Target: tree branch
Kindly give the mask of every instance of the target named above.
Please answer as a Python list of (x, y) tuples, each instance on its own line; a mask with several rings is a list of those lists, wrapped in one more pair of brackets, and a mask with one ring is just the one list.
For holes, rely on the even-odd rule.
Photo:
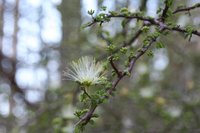
[[(143, 31), (142, 32), (143, 25), (133, 36), (130, 40), (126, 42), (122, 45), (114, 50), (113, 53), (115, 53), (119, 51), (122, 47), (126, 47), (131, 45), (142, 33)], [(101, 60), (107, 57), (108, 56), (110, 55), (107, 54), (103, 54), (105, 55), (100, 56), (98, 60)], [(145, 25), (147, 25), (146, 23)]]
[[(111, 14), (107, 14), (105, 18), (105, 23), (106, 21), (106, 19), (114, 18), (118, 18), (135, 19), (140, 20), (149, 25), (153, 25), (159, 28), (159, 33), (163, 32), (165, 30), (173, 31), (177, 31), (181, 33), (186, 33), (188, 32), (186, 28), (181, 28), (178, 26), (171, 26), (164, 23), (166, 22), (164, 22), (167, 16), (167, 12), (169, 9), (169, 5), (173, 4), (171, 3), (169, 4), (168, 2), (170, 1), (166, 0), (165, 1), (165, 7), (163, 10), (162, 17), (158, 19), (149, 17), (145, 17), (137, 14), (114, 14), (116, 15)], [(143, 45), (140, 50), (138, 50), (136, 54), (129, 60), (129, 65), (126, 70), (129, 70), (122, 73), (118, 70), (113, 61), (111, 56), (110, 62), (112, 64), (111, 65), (117, 74), (119, 76), (112, 82), (112, 86), (107, 90), (108, 98), (112, 95), (120, 81), (127, 75), (131, 74), (132, 71), (137, 60), (143, 55), (144, 55), (154, 42), (156, 42), (160, 34), (159, 35), (153, 36), (147, 45)], [(100, 104), (94, 105), (92, 104), (90, 107), (89, 111), (84, 115), (83, 116), (75, 125), (76, 126), (80, 124), (85, 125), (89, 122), (92, 117), (94, 112), (99, 105)], [(142, 28), (140, 28), (132, 38), (126, 44), (125, 42), (123, 46), (128, 46), (132, 44), (141, 34), (142, 32)], [(200, 4), (196, 4), (195, 6), (182, 9), (178, 9), (172, 13), (175, 13), (173, 14), (183, 11), (187, 11), (193, 9), (194, 9), (200, 6)], [(94, 18), (92, 22), (87, 24), (86, 26), (91, 26), (96, 23), (98, 23), (102, 24), (104, 21), (99, 22)], [(200, 36), (200, 32), (196, 30), (194, 30), (190, 32), (195, 35)], [(113, 52), (118, 52), (121, 47), (120, 47)]]
[(188, 12), (191, 10), (195, 9), (200, 7), (200, 3), (198, 3), (190, 7), (185, 8), (181, 8), (177, 9), (172, 13), (174, 14), (187, 11)]
[[(130, 74), (134, 66), (136, 61), (145, 53), (156, 40), (158, 38), (152, 38), (152, 39), (149, 43), (148, 45), (142, 47), (142, 50), (138, 51), (135, 56), (131, 59), (129, 64), (130, 64), (128, 68), (128, 72), (129, 70)], [(80, 124), (85, 125), (89, 122), (95, 110), (98, 106), (98, 105), (93, 106), (92, 104), (89, 110), (75, 125), (76, 126)], [(112, 93), (115, 91), (116, 87), (121, 80), (127, 75), (127, 72), (123, 72), (123, 74), (121, 74), (121, 75), (117, 77), (117, 79), (113, 81), (112, 86), (111, 88), (107, 90), (107, 92), (108, 96), (112, 96)], [(160, 31), (162, 32), (164, 30), (163, 27)]]
[(113, 61), (113, 57), (111, 56), (109, 60), (112, 67), (116, 73), (119, 78), (122, 74), (115, 65)]
[(165, 4), (165, 8), (164, 6), (163, 12), (161, 16), (161, 20), (164, 22), (167, 17), (167, 13), (169, 8), (168, 3), (167, 5), (168, 0), (164, 0), (166, 1), (164, 2)]
[[(155, 19), (150, 17), (139, 16), (136, 14), (135, 14), (128, 16), (122, 14), (114, 15), (110, 15), (112, 14), (106, 16), (109, 18), (123, 18), (134, 19), (141, 20), (147, 22), (148, 22), (152, 25), (155, 25), (163, 28), (168, 30), (181, 32), (182, 33), (187, 33), (187, 30), (183, 28), (181, 28), (178, 26), (171, 27), (166, 24), (160, 20), (159, 19)], [(200, 32), (196, 30), (195, 30), (191, 33), (198, 36), (200, 36)], [(89, 24), (90, 26), (95, 23), (93, 22), (90, 23), (92, 24)]]

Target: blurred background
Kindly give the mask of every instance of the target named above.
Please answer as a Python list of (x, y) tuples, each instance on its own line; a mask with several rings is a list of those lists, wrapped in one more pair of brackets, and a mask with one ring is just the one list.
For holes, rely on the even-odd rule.
[[(84, 55), (91, 55), (98, 58), (105, 54), (106, 41), (98, 33), (98, 28), (92, 27), (81, 30), (81, 25), (91, 20), (90, 16), (86, 14), (88, 10), (93, 9), (97, 12), (100, 12), (100, 6), (104, 5), (109, 10), (118, 10), (122, 7), (127, 7), (133, 12), (141, 10), (146, 12), (147, 16), (158, 17), (156, 11), (162, 5), (162, 1), (156, 0), (49, 0), (0, 0), (0, 133), (72, 133), (73, 129), (73, 125), (76, 120), (73, 114), (76, 109), (81, 106), (78, 100), (79, 90), (76, 84), (66, 80), (63, 76), (63, 71), (71, 60), (75, 60)], [(200, 133), (200, 38), (194, 35), (190, 42), (184, 39), (184, 35), (174, 32), (167, 36), (163, 36), (161, 39), (167, 47), (163, 49), (154, 49), (154, 57), (150, 58), (145, 56), (138, 61), (133, 71), (133, 75), (129, 78), (125, 78), (117, 87), (116, 96), (98, 108), (97, 112), (100, 114), (100, 118), (96, 119), (95, 124), (87, 127), (84, 133), (188, 133)], [(200, 31), (200, 18), (199, 14), (200, 10), (197, 9), (189, 13), (179, 13), (172, 20), (182, 27), (189, 25), (193, 25)], [(115, 19), (109, 23), (103, 24), (103, 30), (109, 32), (116, 44), (122, 44), (127, 37), (122, 35), (121, 19)], [(182, 5), (190, 6), (200, 2), (200, 0), (176, 0), (173, 6), (176, 7)], [(129, 24), (127, 36), (131, 36), (138, 27), (137, 22), (133, 20)], [(142, 38), (138, 38), (131, 47), (137, 47), (142, 43)]]

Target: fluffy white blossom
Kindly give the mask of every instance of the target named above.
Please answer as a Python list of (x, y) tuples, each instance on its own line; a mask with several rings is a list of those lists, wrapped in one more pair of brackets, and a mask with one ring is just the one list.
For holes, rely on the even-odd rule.
[(64, 76), (66, 76), (68, 80), (72, 80), (80, 83), (80, 84), (88, 86), (100, 83), (100, 80), (103, 75), (103, 66), (101, 62), (96, 62), (96, 60), (95, 59), (91, 57), (86, 56), (81, 58), (77, 61), (73, 61), (70, 65), (70, 67), (64, 74)]

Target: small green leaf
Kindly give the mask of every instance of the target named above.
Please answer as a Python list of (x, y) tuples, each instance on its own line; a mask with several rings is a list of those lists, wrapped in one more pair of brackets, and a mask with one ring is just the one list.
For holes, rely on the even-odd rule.
[(169, 8), (173, 3), (173, 0), (166, 0), (166, 3)]
[(126, 13), (129, 12), (128, 8), (124, 7), (120, 9), (121, 14), (122, 13)]
[(74, 133), (80, 133), (84, 131), (85, 127), (84, 125), (80, 124), (81, 125), (77, 125), (75, 128)]
[(92, 117), (97, 118), (100, 116), (97, 114), (93, 114)]
[(109, 13), (113, 16), (119, 15), (118, 14), (118, 13), (114, 11), (109, 11)]
[(92, 119), (91, 118), (89, 122), (92, 126), (94, 124), (94, 120)]
[(143, 32), (147, 33), (149, 31), (149, 27), (148, 26), (144, 26), (142, 29)]
[(158, 49), (165, 48), (165, 45), (161, 42), (157, 42), (156, 45), (157, 50)]
[(127, 68), (125, 71), (124, 69), (124, 72), (127, 76), (131, 76), (131, 74)]
[(102, 11), (106, 11), (107, 7), (105, 6), (101, 6), (100, 8)]
[(86, 101), (87, 97), (88, 96), (84, 93), (83, 92), (80, 96), (80, 101), (82, 102)]
[(86, 29), (84, 28), (88, 27), (88, 25), (92, 22), (88, 22), (84, 24), (81, 26), (81, 29)]
[(120, 13), (121, 13), (126, 16), (130, 15), (131, 14), (128, 9), (129, 8), (124, 7), (120, 9)]
[(92, 16), (94, 13), (94, 9), (93, 11), (92, 9), (88, 11), (88, 14)]
[(163, 8), (158, 8), (157, 13), (157, 14), (161, 13), (162, 9)]
[(131, 51), (129, 57), (129, 59), (135, 58), (135, 52), (133, 51)]
[(189, 38), (189, 42), (191, 39), (194, 31), (195, 31), (194, 27), (190, 26), (188, 26), (187, 25), (186, 30), (185, 38)]
[(127, 47), (122, 47), (120, 50), (121, 53), (124, 54), (128, 51)]
[(118, 58), (120, 58), (118, 54), (115, 54), (113, 57), (113, 61), (116, 61), (120, 59)]
[(87, 113), (88, 109), (81, 109), (83, 110), (78, 110), (73, 114), (79, 118), (86, 113)]
[(79, 128), (77, 127), (79, 126), (75, 127), (74, 132), (75, 133), (80, 133), (81, 132)]
[(127, 23), (127, 20), (125, 19), (121, 22), (121, 26), (124, 28)]
[(148, 52), (147, 50), (147, 54), (149, 57), (153, 57), (154, 55), (154, 54), (150, 49)]
[(112, 44), (108, 45), (110, 46), (107, 46), (106, 50), (111, 53), (115, 51), (114, 50), (116, 49), (116, 46)]

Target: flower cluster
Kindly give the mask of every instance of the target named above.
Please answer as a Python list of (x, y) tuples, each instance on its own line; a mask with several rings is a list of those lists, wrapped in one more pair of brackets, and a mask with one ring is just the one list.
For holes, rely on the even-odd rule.
[(103, 75), (103, 66), (101, 62), (96, 62), (95, 58), (86, 56), (81, 58), (77, 61), (75, 61), (71, 62), (70, 67), (65, 73), (64, 76), (66, 76), (68, 80), (72, 80), (77, 82), (81, 84), (81, 85), (88, 86), (96, 84), (99, 84)]

